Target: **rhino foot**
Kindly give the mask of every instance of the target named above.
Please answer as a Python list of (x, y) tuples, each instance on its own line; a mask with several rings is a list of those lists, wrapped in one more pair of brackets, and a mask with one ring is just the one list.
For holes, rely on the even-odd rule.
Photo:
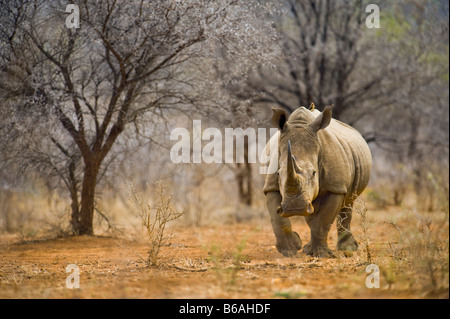
[(328, 246), (322, 245), (313, 245), (309, 242), (304, 248), (303, 250), (307, 255), (315, 257), (324, 258), (334, 258), (335, 256), (332, 250), (327, 247)]
[(354, 251), (358, 250), (358, 244), (357, 242), (351, 234), (348, 236), (346, 236), (338, 241), (337, 248), (339, 250), (350, 251)]
[(302, 242), (299, 235), (295, 232), (292, 232), (287, 234), (283, 234), (282, 239), (278, 238), (276, 246), (277, 250), (286, 257), (292, 257), (296, 255), (298, 250), (302, 249)]

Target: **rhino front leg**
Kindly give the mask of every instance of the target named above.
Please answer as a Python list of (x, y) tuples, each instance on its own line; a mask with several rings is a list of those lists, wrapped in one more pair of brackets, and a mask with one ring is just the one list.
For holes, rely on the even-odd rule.
[(302, 245), (301, 239), (297, 233), (292, 231), (291, 223), (288, 218), (283, 218), (278, 214), (278, 210), (281, 204), (282, 198), (280, 192), (270, 192), (266, 194), (267, 207), (269, 211), (272, 225), (276, 239), (276, 247), (278, 251), (287, 257), (296, 256), (297, 251), (301, 249)]
[(337, 215), (341, 208), (344, 199), (344, 195), (329, 193), (314, 203), (315, 209), (315, 213), (305, 218), (311, 231), (311, 241), (305, 246), (303, 251), (307, 254), (316, 257), (335, 257), (331, 249), (329, 249), (327, 242), (328, 233)]

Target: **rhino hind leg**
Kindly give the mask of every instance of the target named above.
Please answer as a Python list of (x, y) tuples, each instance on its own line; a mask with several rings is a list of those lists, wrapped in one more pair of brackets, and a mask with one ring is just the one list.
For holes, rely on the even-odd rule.
[(311, 231), (311, 241), (304, 247), (303, 251), (308, 255), (315, 257), (335, 257), (334, 253), (328, 246), (327, 239), (331, 226), (336, 218), (336, 217), (342, 206), (344, 195), (331, 193), (328, 194), (319, 199), (315, 205), (316, 211), (314, 214), (306, 217), (306, 220)]
[(352, 206), (347, 206), (342, 209), (339, 214), (337, 218), (337, 228), (338, 236), (337, 249), (347, 251), (356, 251), (358, 248), (358, 244), (350, 230), (350, 226), (352, 218)]
[(281, 217), (278, 213), (278, 208), (281, 204), (282, 198), (280, 192), (270, 192), (266, 194), (267, 206), (270, 214), (271, 220), (272, 225), (276, 239), (276, 247), (278, 251), (287, 257), (291, 257), (296, 255), (298, 250), (302, 249), (302, 242), (298, 233), (292, 231), (291, 223), (288, 218)]

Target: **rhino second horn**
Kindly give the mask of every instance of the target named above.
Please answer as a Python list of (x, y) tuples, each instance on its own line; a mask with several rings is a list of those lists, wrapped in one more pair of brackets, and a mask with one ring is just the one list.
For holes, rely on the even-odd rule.
[(292, 155), (292, 159), (294, 166), (295, 171), (299, 174), (302, 174), (303, 172), (303, 170), (297, 163), (295, 156)]
[(307, 206), (307, 213), (309, 214), (313, 214), (314, 212), (314, 207), (310, 201)]

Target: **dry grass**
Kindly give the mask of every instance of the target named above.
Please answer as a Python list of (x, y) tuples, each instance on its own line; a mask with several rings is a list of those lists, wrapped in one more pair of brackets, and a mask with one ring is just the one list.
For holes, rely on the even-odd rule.
[(359, 240), (363, 243), (363, 250), (358, 254), (364, 253), (368, 262), (376, 264), (380, 267), (384, 284), (387, 289), (420, 291), (421, 297), (448, 297), (449, 281), (449, 224), (448, 213), (444, 211), (438, 211), (430, 213), (419, 212), (416, 208), (392, 208), (381, 211), (370, 211), (364, 205), (357, 208), (358, 216)]
[[(403, 220), (386, 224), (395, 229), (396, 236), (395, 240), (390, 246), (392, 257), (389, 263), (383, 265), (386, 279), (392, 284), (396, 281), (403, 282), (411, 287), (416, 286), (420, 288), (425, 294), (434, 295), (447, 291), (448, 295), (449, 269), (448, 215), (443, 213), (435, 213), (421, 214), (417, 210), (413, 209), (404, 213)], [(396, 275), (395, 269), (403, 270)]]
[[(24, 243), (20, 233), (32, 233), (32, 222), (12, 234), (0, 234), (0, 297), (31, 298), (169, 298), (448, 298), (449, 262), (449, 225), (447, 203), (438, 206), (442, 209), (431, 212), (424, 212), (414, 207), (387, 206), (380, 208), (368, 199), (356, 203), (351, 229), (360, 245), (360, 250), (351, 254), (336, 252), (337, 258), (317, 259), (299, 253), (297, 257), (284, 258), (276, 251), (274, 238), (268, 215), (235, 223), (233, 218), (223, 218), (214, 212), (214, 219), (201, 216), (207, 225), (199, 227), (179, 223), (175, 229), (168, 221), (179, 214), (175, 201), (165, 187), (150, 187), (132, 191), (134, 206), (118, 200), (104, 201), (102, 209), (116, 224), (120, 219), (128, 221), (114, 237), (64, 238), (47, 241), (30, 240)], [(8, 205), (25, 210), (34, 206), (34, 221), (55, 211), (64, 211), (65, 202), (49, 201), (37, 196), (21, 202), (15, 198)], [(81, 270), (81, 291), (68, 291), (63, 288), (67, 274), (63, 271), (67, 264), (77, 264)], [(367, 275), (365, 268), (369, 262), (378, 265), (382, 273), (379, 289), (369, 289), (364, 285)], [(293, 227), (300, 235), (305, 244), (309, 241), (310, 231), (303, 218), (292, 218)], [(139, 241), (125, 214), (130, 208), (144, 241)], [(336, 230), (330, 231), (329, 246), (334, 249), (337, 239)], [(164, 215), (164, 209), (173, 215), (156, 218), (154, 214)], [(39, 239), (42, 232), (26, 239)], [(165, 267), (147, 267), (158, 263)], [(47, 227), (48, 232), (55, 232), (55, 228)], [(252, 209), (265, 211), (263, 206)], [(229, 211), (236, 213), (230, 203)], [(213, 194), (207, 193), (203, 195), (213, 198)], [(53, 223), (58, 225), (59, 219), (54, 219)], [(35, 227), (46, 224), (39, 222)]]
[[(414, 213), (393, 207), (383, 210), (372, 210), (369, 205), (370, 226), (367, 233), (373, 263), (379, 266), (382, 273), (379, 289), (367, 289), (366, 284), (367, 253), (363, 248), (350, 256), (336, 251), (337, 258), (312, 258), (300, 252), (297, 257), (286, 258), (279, 254), (274, 246), (274, 238), (268, 218), (257, 223), (247, 223), (202, 227), (176, 227), (176, 235), (161, 247), (158, 262), (165, 267), (148, 267), (147, 263), (136, 257), (148, 253), (149, 246), (147, 242), (110, 237), (81, 237), (17, 244), (12, 243), (0, 245), (0, 298), (208, 298), (448, 298), (448, 223), (441, 224), (441, 215), (421, 215), (424, 224), (420, 223)], [(81, 290), (69, 290), (64, 288), (67, 275), (64, 270), (69, 263), (79, 265), (81, 273)], [(306, 243), (309, 239), (309, 230), (302, 218), (295, 218), (292, 225)], [(356, 215), (353, 222), (353, 232), (359, 242), (364, 236), (360, 216)], [(330, 247), (335, 245), (337, 238), (336, 232), (332, 230), (329, 241)]]
[(246, 244), (246, 240), (242, 239), (233, 250), (229, 251), (227, 250), (221, 249), (220, 245), (212, 245), (209, 254), (212, 265), (212, 269), (214, 270), (218, 280), (223, 289), (227, 290), (231, 289), (236, 285), (238, 278), (238, 272), (243, 268), (243, 264), (248, 258), (243, 252), (245, 248)]

